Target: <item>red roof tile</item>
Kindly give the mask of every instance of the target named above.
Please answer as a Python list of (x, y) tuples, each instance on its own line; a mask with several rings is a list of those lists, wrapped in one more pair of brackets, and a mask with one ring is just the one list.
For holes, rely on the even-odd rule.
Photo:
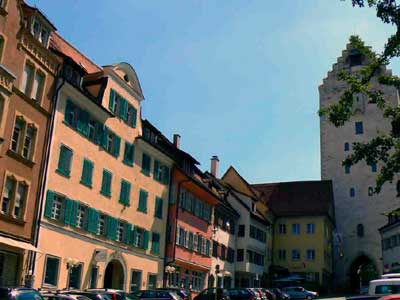
[(86, 70), (88, 74), (97, 72), (102, 71), (102, 69), (76, 48), (67, 41), (60, 36), (57, 32), (53, 32), (50, 41), (50, 47), (55, 50), (69, 57)]

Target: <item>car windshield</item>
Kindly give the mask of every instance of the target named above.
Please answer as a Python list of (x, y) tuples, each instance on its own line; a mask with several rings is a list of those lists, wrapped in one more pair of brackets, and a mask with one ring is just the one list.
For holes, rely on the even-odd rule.
[(375, 294), (393, 294), (400, 293), (400, 285), (377, 285), (375, 289)]

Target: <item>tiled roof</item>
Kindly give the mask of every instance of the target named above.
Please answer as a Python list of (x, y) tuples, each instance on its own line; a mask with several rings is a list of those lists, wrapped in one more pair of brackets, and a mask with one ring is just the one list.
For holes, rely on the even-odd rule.
[(262, 201), (271, 209), (274, 214), (278, 216), (303, 215), (314, 215), (327, 214), (333, 217), (333, 209), (334, 201), (332, 183), (329, 179), (324, 181), (309, 181), (291, 182), (275, 183), (255, 184), (251, 185), (260, 192)]
[(50, 48), (51, 48), (61, 53), (66, 56), (70, 57), (73, 61), (82, 67), (86, 70), (88, 74), (95, 73), (103, 70), (93, 62), (87, 57), (59, 35), (57, 32), (53, 32), (51, 36), (50, 43)]

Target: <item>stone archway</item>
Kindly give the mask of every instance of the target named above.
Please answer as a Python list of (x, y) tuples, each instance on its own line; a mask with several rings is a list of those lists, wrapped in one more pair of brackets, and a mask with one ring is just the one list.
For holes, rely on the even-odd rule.
[(377, 278), (379, 274), (375, 264), (370, 257), (364, 254), (361, 254), (353, 260), (349, 270), (350, 283), (350, 287), (352, 292), (359, 291), (361, 286), (368, 286), (369, 281)]
[(114, 259), (110, 261), (109, 262), (105, 270), (104, 279), (104, 283), (103, 287), (106, 288), (113, 289), (124, 290), (124, 286), (125, 278), (124, 269), (122, 263), (118, 260)]

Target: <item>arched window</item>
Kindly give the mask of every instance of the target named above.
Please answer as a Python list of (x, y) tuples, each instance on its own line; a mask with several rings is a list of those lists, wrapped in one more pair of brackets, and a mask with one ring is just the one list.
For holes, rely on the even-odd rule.
[(350, 146), (348, 142), (347, 141), (344, 145), (344, 151), (349, 151), (350, 150)]
[(358, 224), (357, 227), (357, 236), (359, 237), (363, 237), (364, 235), (364, 228), (363, 224)]

